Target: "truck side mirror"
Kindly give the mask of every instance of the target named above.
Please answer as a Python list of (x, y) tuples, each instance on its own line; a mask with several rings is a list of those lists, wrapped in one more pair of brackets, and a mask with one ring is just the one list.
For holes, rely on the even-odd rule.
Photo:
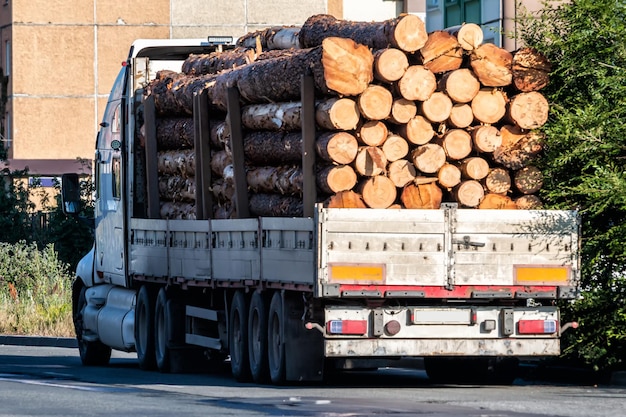
[(73, 173), (62, 174), (61, 180), (62, 190), (61, 188), (62, 205), (63, 213), (67, 215), (76, 215), (80, 213), (81, 209), (80, 186), (78, 173)]

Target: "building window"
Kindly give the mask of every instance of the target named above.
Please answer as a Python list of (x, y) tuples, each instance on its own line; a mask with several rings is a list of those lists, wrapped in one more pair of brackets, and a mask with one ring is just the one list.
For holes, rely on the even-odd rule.
[(464, 23), (472, 23), (481, 24), (481, 9), (480, 0), (445, 0), (444, 7), (444, 21), (445, 27), (451, 27), (463, 24)]

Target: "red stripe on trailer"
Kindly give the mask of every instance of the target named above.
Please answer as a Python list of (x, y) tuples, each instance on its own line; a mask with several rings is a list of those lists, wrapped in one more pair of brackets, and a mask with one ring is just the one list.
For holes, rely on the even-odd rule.
[(516, 294), (531, 294), (548, 293), (553, 292), (556, 298), (558, 286), (470, 286), (458, 285), (451, 289), (447, 289), (439, 286), (403, 286), (381, 285), (371, 285), (343, 284), (339, 286), (340, 294), (347, 292), (355, 293), (363, 291), (366, 292), (373, 292), (378, 291), (381, 295), (381, 297), (385, 297), (387, 292), (392, 292), (397, 293), (406, 292), (408, 297), (412, 293), (422, 292), (424, 298), (473, 298), (472, 293), (502, 293), (502, 298), (514, 298)]

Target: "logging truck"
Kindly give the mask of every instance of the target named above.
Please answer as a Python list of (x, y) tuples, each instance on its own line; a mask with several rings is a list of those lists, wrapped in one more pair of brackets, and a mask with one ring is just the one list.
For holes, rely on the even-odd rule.
[[(316, 86), (315, 70), (299, 73), (297, 114), (296, 145), (298, 175), (289, 175), (281, 189), (296, 187), (288, 200), (274, 199), (251, 186), (249, 155), (266, 145), (249, 146), (243, 118), (250, 100), (234, 84), (225, 85), (225, 101), (220, 109), (214, 106), (219, 80), (195, 77), (198, 87), (185, 104), (190, 110), (163, 134), (165, 101), (158, 94), (157, 81), (180, 71), (190, 56), (216, 54), (231, 47), (204, 40), (136, 40), (113, 85), (96, 143), (93, 177), (95, 188), (95, 241), (92, 250), (78, 263), (73, 290), (73, 317), (81, 360), (86, 365), (107, 365), (112, 349), (137, 353), (139, 368), (171, 372), (229, 364), (236, 380), (280, 384), (290, 381), (319, 381), (332, 370), (360, 367), (389, 366), (403, 358), (423, 358), (428, 375), (435, 380), (452, 380), (463, 373), (493, 381), (512, 381), (516, 360), (560, 354), (560, 335), (572, 323), (562, 323), (557, 301), (576, 298), (579, 279), (579, 218), (577, 212), (539, 209), (481, 209), (450, 200), (427, 208), (407, 208), (410, 199), (391, 198), (390, 203), (328, 203), (329, 185), (320, 178), (320, 138), (325, 136), (318, 110), (324, 107)], [(217, 157), (215, 130), (224, 124), (229, 133), (221, 148), (228, 150), (232, 208), (224, 215), (214, 163)], [(80, 187), (78, 176), (69, 173), (62, 177), (62, 202), (66, 214), (79, 215)], [(366, 153), (361, 174), (354, 154), (339, 166), (360, 176), (372, 175), (372, 151)], [(166, 159), (162, 154), (168, 141), (187, 141), (185, 157)], [(434, 180), (422, 181), (413, 174), (393, 191), (408, 183), (432, 185)], [(181, 91), (173, 77), (164, 83), (170, 95)], [(177, 178), (185, 185), (173, 193), (173, 172), (187, 172)], [(351, 179), (343, 189), (368, 190)], [(345, 135), (365, 123), (353, 121), (341, 133)], [(406, 147), (406, 128), (397, 129), (396, 135)], [(436, 145), (432, 133), (423, 145)], [(388, 120), (370, 127), (384, 130)], [(425, 122), (413, 113), (407, 119)], [(418, 103), (405, 98), (403, 104)]]

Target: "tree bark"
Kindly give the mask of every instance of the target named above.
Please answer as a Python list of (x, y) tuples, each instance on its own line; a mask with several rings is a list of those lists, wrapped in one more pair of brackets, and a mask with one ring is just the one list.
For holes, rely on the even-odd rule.
[(518, 90), (524, 92), (537, 91), (545, 87), (549, 81), (549, 74), (551, 70), (551, 65), (545, 56), (533, 48), (526, 47), (518, 50), (513, 54), (512, 67), (512, 73), (513, 83)]
[(430, 121), (419, 115), (412, 118), (406, 125), (400, 125), (397, 129), (397, 131), (400, 135), (411, 143), (417, 145), (423, 145), (429, 142), (433, 137), (435, 133)]
[(461, 181), (461, 172), (459, 168), (455, 165), (449, 163), (445, 163), (439, 170), (437, 174), (438, 177), (437, 181), (440, 185), (442, 187), (449, 190), (458, 185)]
[(243, 141), (245, 159), (249, 164), (262, 166), (269, 165), (297, 164), (302, 162), (302, 136), (300, 132), (282, 132), (260, 131), (252, 131), (244, 136)]
[(535, 195), (524, 195), (514, 200), (518, 209), (527, 210), (537, 210), (543, 208), (543, 204), (540, 199), (540, 198)]
[(211, 167), (211, 171), (215, 176), (220, 177), (224, 177), (224, 172), (227, 166), (232, 165), (232, 159), (230, 154), (225, 150), (212, 153), (210, 165)]
[(489, 125), (481, 125), (472, 130), (472, 136), (474, 147), (478, 152), (485, 153), (493, 153), (495, 149), (502, 145), (502, 136), (499, 130), (495, 126)]
[(484, 197), (484, 190), (482, 186), (478, 181), (472, 180), (463, 181), (453, 189), (453, 194), (456, 201), (462, 206), (474, 208), (478, 206)]
[(228, 125), (225, 121), (212, 121), (210, 124), (211, 128), (210, 137), (211, 145), (213, 149), (223, 150), (230, 146), (230, 129)]
[(442, 137), (436, 141), (444, 150), (448, 159), (453, 161), (460, 160), (468, 156), (472, 150), (472, 140), (470, 134), (461, 129), (451, 129), (446, 132), (443, 137)]
[(474, 120), (474, 115), (471, 108), (470, 104), (454, 104), (451, 110), (448, 122), (453, 128), (457, 128), (462, 129), (470, 126)]
[(382, 145), (382, 149), (387, 161), (391, 162), (399, 160), (406, 157), (409, 151), (409, 147), (408, 143), (405, 139), (398, 135), (390, 134)]
[(425, 101), (434, 93), (437, 87), (437, 83), (436, 78), (433, 72), (421, 65), (411, 65), (406, 71), (399, 81), (397, 87), (402, 97), (408, 100)]
[(373, 208), (387, 208), (393, 204), (397, 197), (397, 192), (396, 187), (392, 181), (388, 177), (381, 175), (376, 175), (362, 181), (359, 187), (363, 200), (368, 207)]
[(408, 209), (439, 209), (441, 205), (443, 194), (441, 189), (434, 183), (429, 183), (425, 184), (410, 184), (404, 187), (401, 194), (401, 200), (404, 206)]
[(479, 157), (471, 157), (467, 158), (461, 162), (460, 169), (462, 173), (464, 178), (468, 179), (481, 180), (484, 178), (486, 178), (489, 173), (490, 169), (488, 162), (484, 159)]
[(433, 123), (438, 123), (445, 122), (450, 116), (452, 106), (452, 102), (446, 94), (442, 92), (435, 92), (426, 100), (422, 102), (421, 109), (421, 114)]
[(525, 166), (514, 173), (514, 183), (517, 190), (521, 193), (526, 195), (529, 194), (533, 194), (539, 191), (543, 184), (543, 175), (540, 169), (534, 166)]
[(293, 26), (281, 26), (277, 27), (272, 27), (257, 31), (251, 32), (239, 38), (236, 45), (242, 48), (249, 48), (256, 49), (259, 47), (264, 51), (273, 50), (300, 49), (301, 45), (299, 38), (299, 34), (300, 28)]
[(511, 98), (508, 108), (507, 114), (508, 118), (521, 128), (530, 130), (538, 128), (542, 126), (547, 122), (549, 111), (549, 106), (548, 102), (540, 92), (532, 91), (534, 92), (521, 93)]
[(325, 202), (325, 207), (332, 208), (367, 208), (367, 205), (363, 201), (362, 197), (357, 193), (351, 190), (347, 191), (343, 191), (333, 195)]
[(374, 120), (370, 120), (362, 125), (357, 132), (357, 137), (361, 143), (370, 146), (379, 146), (383, 144), (386, 140), (388, 135), (388, 130), (386, 125), (381, 121)]
[(395, 48), (388, 48), (379, 50), (374, 53), (374, 77), (378, 80), (383, 82), (390, 83), (397, 81), (403, 76), (409, 66), (408, 58), (405, 52)]
[(192, 203), (180, 202), (165, 201), (160, 203), (160, 217), (163, 219), (188, 220), (196, 220), (196, 209), (195, 204)]
[(336, 163), (341, 165), (352, 163), (356, 157), (358, 150), (358, 141), (353, 135), (347, 132), (325, 132), (318, 137), (316, 141), (316, 151), (319, 156), (326, 161)]
[(169, 175), (179, 175), (185, 177), (191, 177), (195, 176), (195, 152), (192, 150), (178, 150), (174, 151), (165, 151), (157, 153), (157, 167), (159, 173)]
[(196, 187), (194, 178), (187, 178), (177, 175), (164, 175), (159, 177), (159, 195), (162, 200), (181, 202), (195, 202)]
[(278, 194), (254, 193), (250, 195), (249, 204), (249, 208), (252, 215), (262, 217), (301, 217), (303, 214), (303, 207), (302, 198), (290, 196), (285, 196)]
[(496, 149), (493, 154), (494, 161), (510, 169), (515, 170), (525, 167), (543, 148), (543, 133), (532, 131), (528, 133), (515, 143), (508, 146), (501, 146)]
[(445, 92), (455, 103), (469, 103), (476, 95), (480, 90), (480, 83), (471, 70), (466, 68), (461, 68), (456, 70), (445, 73), (440, 80), (438, 84), (439, 91)]
[(387, 20), (383, 22), (355, 22), (337, 19), (330, 15), (321, 14), (309, 17), (301, 27), (299, 35), (302, 47), (311, 47), (320, 45), (325, 38), (330, 37), (348, 38), (375, 50), (382, 49), (392, 46), (406, 52), (414, 52), (423, 47), (428, 37), (424, 23), (420, 18), (414, 15), (403, 15), (397, 18)]
[(403, 159), (398, 160), (394, 161), (389, 164), (387, 176), (393, 182), (396, 187), (401, 188), (412, 182), (415, 178), (417, 174), (415, 167), (410, 161)]
[(156, 119), (156, 135), (157, 149), (162, 151), (169, 150), (188, 149), (194, 147), (194, 124), (192, 118), (184, 117), (160, 117)]
[(321, 128), (329, 130), (352, 130), (356, 128), (360, 120), (360, 114), (357, 103), (353, 99), (345, 98), (331, 98), (321, 102), (316, 107), (316, 122)]
[(332, 194), (344, 191), (350, 190), (357, 184), (357, 176), (353, 168), (347, 165), (333, 165), (324, 167), (317, 173), (316, 182), (320, 189), (327, 194)]
[(438, 172), (441, 167), (446, 163), (446, 155), (444, 150), (441, 146), (434, 143), (430, 143), (419, 146), (411, 152), (411, 158), (415, 166), (420, 172), (430, 174)]
[(224, 70), (229, 69), (248, 64), (255, 61), (257, 57), (257, 52), (254, 45), (250, 47), (239, 47), (232, 50), (229, 50), (207, 54), (192, 54), (183, 62), (181, 72), (188, 75), (196, 76), (206, 74), (216, 74)]
[(393, 99), (391, 92), (387, 89), (378, 85), (370, 85), (358, 96), (358, 104), (360, 112), (364, 117), (370, 120), (383, 120), (390, 116)]
[(429, 34), (427, 41), (420, 50), (423, 60), (423, 66), (437, 74), (455, 70), (461, 67), (463, 59), (463, 50), (455, 36), (445, 31), (434, 31)]
[(487, 191), (491, 193), (498, 194), (505, 194), (509, 192), (511, 188), (511, 178), (508, 170), (500, 167), (496, 167), (491, 169), (489, 173), (483, 181), (484, 186)]
[(277, 167), (269, 166), (248, 168), (246, 175), (248, 186), (254, 193), (265, 193), (287, 195), (301, 195), (303, 187), (303, 174), (301, 168), (296, 166), (283, 165)]
[(497, 46), (491, 43), (485, 43), (472, 51), (470, 58), (470, 64), (475, 74), (483, 86), (487, 87), (503, 87), (512, 84), (512, 54), (504, 49)]
[(381, 148), (372, 146), (362, 146), (358, 152), (354, 164), (354, 168), (359, 175), (366, 176), (375, 176), (379, 175), (385, 171), (387, 163), (385, 156)]
[(302, 104), (297, 100), (292, 102), (268, 103), (247, 105), (242, 108), (241, 115), (242, 124), (245, 128), (250, 130), (293, 131), (301, 129), (301, 116)]
[(475, 119), (483, 123), (492, 124), (496, 123), (502, 119), (506, 113), (506, 106), (507, 102), (504, 93), (498, 90), (490, 89), (481, 89), (474, 98), (471, 103), (471, 107), (474, 114)]
[(414, 101), (402, 98), (398, 98), (393, 101), (390, 115), (388, 121), (394, 124), (398, 124), (399, 125), (408, 123), (411, 119), (416, 116), (417, 112), (417, 107)]

